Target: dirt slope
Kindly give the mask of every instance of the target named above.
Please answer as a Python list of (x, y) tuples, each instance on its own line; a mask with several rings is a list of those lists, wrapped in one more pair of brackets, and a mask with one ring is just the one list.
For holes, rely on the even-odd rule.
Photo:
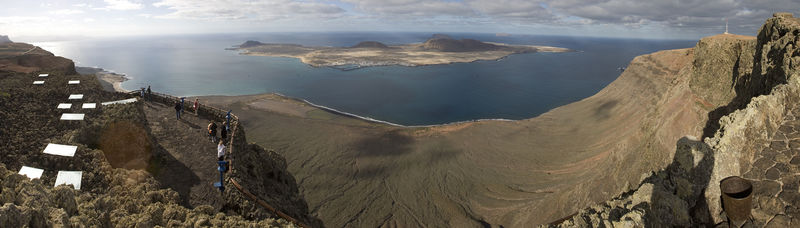
[[(604, 201), (638, 184), (649, 171), (661, 169), (671, 162), (677, 140), (686, 135), (701, 137), (710, 111), (726, 104), (730, 88), (692, 85), (701, 76), (724, 82), (734, 78), (732, 71), (714, 71), (715, 67), (728, 69), (752, 67), (733, 56), (720, 53), (706, 56), (702, 59), (714, 64), (704, 64), (694, 56), (721, 50), (739, 53), (754, 46), (754, 38), (731, 35), (721, 35), (702, 39), (696, 48), (664, 51), (636, 57), (617, 80), (594, 96), (550, 111), (535, 118), (518, 121), (486, 121), (430, 127), (408, 128), (378, 124), (331, 113), (294, 100), (272, 95), (200, 98), (215, 104), (228, 106), (240, 115), (249, 131), (248, 139), (268, 148), (274, 148), (285, 156), (314, 214), (323, 220), (326, 226), (468, 226), (497, 225), (517, 227), (554, 221), (596, 202)], [(712, 99), (704, 94), (717, 94)]]

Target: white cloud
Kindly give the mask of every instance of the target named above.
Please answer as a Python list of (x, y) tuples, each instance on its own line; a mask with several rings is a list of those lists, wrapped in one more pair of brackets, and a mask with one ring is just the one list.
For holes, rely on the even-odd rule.
[(98, 8), (96, 9), (113, 10), (136, 10), (141, 9), (143, 8), (143, 4), (139, 3), (135, 3), (127, 0), (104, 0), (104, 2), (108, 5), (102, 8)]
[(60, 15), (68, 15), (81, 14), (85, 12), (81, 10), (79, 10), (65, 9), (61, 9), (61, 10), (48, 11), (49, 14)]
[(355, 8), (360, 11), (369, 14), (376, 14), (386, 16), (472, 16), (476, 15), (473, 9), (463, 2), (459, 2), (436, 0), (343, 0), (341, 1), (354, 4)]
[(95, 19), (91, 18), (84, 18), (83, 21), (84, 22), (88, 23), (96, 21)]
[(257, 1), (235, 0), (203, 1), (181, 0), (165, 0), (152, 4), (156, 7), (163, 7), (175, 11), (164, 15), (157, 15), (156, 18), (185, 19), (226, 20), (272, 20), (291, 17), (296, 18), (308, 17), (325, 18), (339, 16), (346, 12), (337, 5), (306, 1), (282, 0)]
[(12, 16), (8, 17), (0, 17), (0, 25), (3, 24), (23, 24), (36, 23), (40, 23), (49, 21), (50, 20), (46, 17), (36, 17), (16, 16)]

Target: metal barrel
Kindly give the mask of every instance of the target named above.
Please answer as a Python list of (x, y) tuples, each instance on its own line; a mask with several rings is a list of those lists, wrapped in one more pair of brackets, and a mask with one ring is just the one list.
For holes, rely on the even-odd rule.
[(722, 205), (731, 223), (739, 223), (743, 222), (749, 218), (751, 214), (753, 185), (747, 180), (737, 176), (731, 176), (724, 179), (720, 182), (720, 186), (722, 194)]

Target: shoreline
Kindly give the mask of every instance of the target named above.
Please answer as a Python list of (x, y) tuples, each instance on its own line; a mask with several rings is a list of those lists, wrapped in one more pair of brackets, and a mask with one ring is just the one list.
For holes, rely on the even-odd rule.
[(105, 70), (106, 69), (95, 67), (76, 67), (76, 71), (80, 74), (85, 75), (94, 74), (98, 80), (105, 91), (112, 92), (121, 92), (126, 93), (131, 91), (122, 88), (121, 83), (130, 79), (124, 74), (120, 74)]
[[(406, 128), (419, 128), (434, 127), (463, 124), (487, 121), (501, 121), (510, 122), (521, 121), (519, 120), (515, 120), (499, 118), (489, 118), (469, 120), (459, 121), (439, 124), (421, 125), (405, 125), (394, 123), (387, 121), (376, 119), (355, 114), (339, 110), (325, 106), (316, 104), (304, 99), (287, 96), (279, 93), (274, 92), (272, 93), (267, 93), (247, 95), (239, 95), (242, 96), (250, 96), (273, 95), (287, 99), (293, 100), (304, 103), (308, 105), (334, 114), (357, 119), (369, 122), (389, 125), (392, 126)], [(525, 119), (535, 118), (537, 116), (533, 116)], [(218, 96), (207, 96), (210, 97), (220, 97)]]

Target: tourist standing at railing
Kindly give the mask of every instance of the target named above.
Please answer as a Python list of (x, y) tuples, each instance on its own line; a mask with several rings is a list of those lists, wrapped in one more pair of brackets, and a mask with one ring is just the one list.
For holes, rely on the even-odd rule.
[(212, 120), (208, 126), (208, 133), (210, 138), (212, 142), (216, 142), (216, 130), (217, 126)]
[(224, 141), (226, 140), (228, 131), (227, 132), (226, 127), (222, 127), (220, 133), (220, 139), (221, 137), (220, 141), (222, 142), (226, 142)]
[(225, 154), (225, 150), (226, 146), (224, 144), (222, 140), (220, 140), (218, 144), (217, 152), (218, 160), (219, 161), (223, 161), (224, 159)]
[(180, 97), (180, 110), (182, 114), (184, 110), (184, 105), (185, 97)]
[(230, 123), (232, 118), (231, 113), (232, 110), (229, 110), (226, 115), (226, 127), (229, 132), (230, 130)]
[(145, 99), (145, 88), (143, 87), (141, 87), (140, 92), (140, 96), (143, 98), (141, 99)]
[(147, 95), (145, 99), (145, 100), (149, 101), (153, 98), (151, 98), (152, 92), (150, 85), (148, 85), (147, 88), (146, 93), (147, 91), (146, 95)]
[(199, 105), (199, 100), (196, 98), (193, 105), (193, 109), (197, 117), (198, 114), (197, 109), (198, 111)]
[(181, 118), (180, 113), (181, 115), (181, 106), (179, 102), (176, 102), (175, 105), (176, 115), (178, 120), (182, 119)]

